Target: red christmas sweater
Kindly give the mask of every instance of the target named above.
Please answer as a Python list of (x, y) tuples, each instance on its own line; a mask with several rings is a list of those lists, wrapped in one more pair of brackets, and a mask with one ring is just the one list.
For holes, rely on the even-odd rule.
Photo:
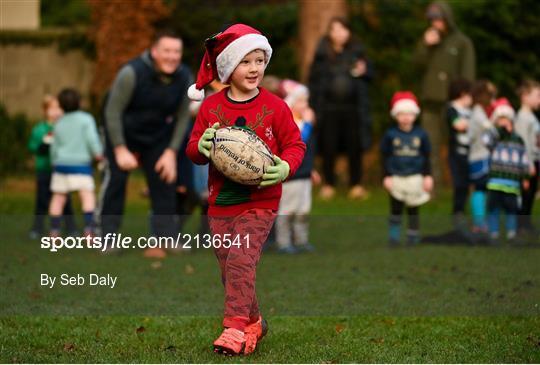
[[(198, 151), (198, 142), (205, 130), (218, 122), (220, 127), (233, 126), (245, 126), (257, 134), (269, 147), (273, 153), (289, 164), (290, 168), (289, 176), (293, 176), (303, 159), (306, 146), (302, 141), (299, 129), (293, 119), (292, 113), (283, 100), (262, 88), (256, 97), (245, 103), (232, 102), (227, 96), (228, 87), (204, 100), (198, 113), (187, 147), (187, 155), (195, 164), (205, 164), (210, 161)], [(210, 164), (208, 185), (209, 191), (209, 206), (208, 215), (213, 216), (234, 216), (247, 209), (258, 208), (277, 210), (282, 191), (281, 184), (263, 188), (238, 184), (228, 179)]]

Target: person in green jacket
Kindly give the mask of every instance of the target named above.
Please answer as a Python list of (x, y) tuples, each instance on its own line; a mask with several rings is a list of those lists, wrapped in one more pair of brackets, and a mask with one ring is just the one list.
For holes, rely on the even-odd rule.
[(454, 80), (463, 79), (473, 82), (475, 78), (476, 67), (475, 52), (472, 41), (455, 26), (451, 9), (447, 3), (442, 1), (437, 1), (428, 6), (426, 15), (430, 25), (419, 42), (413, 58), (417, 70), (422, 74), (420, 92), (420, 97), (423, 107), (422, 124), (429, 136), (432, 146), (432, 157), (433, 175), (436, 181), (441, 179), (443, 162), (440, 155), (440, 148), (445, 138), (447, 128), (444, 118), (449, 86)]
[[(33, 127), (28, 144), (28, 149), (35, 157), (36, 187), (36, 191), (34, 215), (34, 219), (30, 233), (30, 238), (35, 239), (39, 237), (45, 232), (44, 227), (44, 222), (47, 215), (50, 201), (52, 194), (50, 189), (51, 173), (50, 146), (53, 140), (53, 127), (55, 122), (62, 116), (63, 112), (59, 105), (58, 100), (53, 95), (47, 95), (43, 98), (42, 107), (45, 119), (39, 122)], [(73, 217), (72, 202), (68, 201), (63, 212), (67, 231), (73, 234), (77, 229)]]

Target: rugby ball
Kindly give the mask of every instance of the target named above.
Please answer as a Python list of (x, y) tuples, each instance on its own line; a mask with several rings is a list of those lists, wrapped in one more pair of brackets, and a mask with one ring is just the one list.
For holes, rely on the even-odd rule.
[(238, 127), (227, 127), (216, 130), (210, 154), (210, 159), (217, 170), (231, 180), (244, 185), (258, 185), (261, 181), (267, 167), (274, 165), (273, 154), (270, 149), (263, 140), (258, 137), (255, 133), (247, 129)]

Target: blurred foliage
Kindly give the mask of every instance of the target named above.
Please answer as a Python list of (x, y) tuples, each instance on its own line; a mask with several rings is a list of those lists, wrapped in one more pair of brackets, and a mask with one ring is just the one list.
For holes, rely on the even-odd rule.
[(27, 149), (27, 144), (31, 128), (31, 123), (23, 114), (17, 114), (13, 116), (9, 116), (4, 106), (0, 103), (0, 156), (2, 156), (0, 161), (0, 179), (9, 174), (21, 172), (27, 169), (26, 163), (30, 154)]
[(538, 15), (540, 11), (540, 2), (533, 0), (508, 0), (504, 1), (486, 0), (476, 0), (472, 2), (457, 2), (455, 6), (462, 29), (471, 37), (477, 50), (477, 78), (490, 78), (499, 88), (499, 94), (509, 97), (516, 106), (518, 101), (515, 93), (516, 88), (524, 78), (540, 79), (540, 25)]
[(56, 44), (59, 52), (62, 53), (72, 50), (81, 50), (88, 58), (95, 58), (95, 50), (94, 43), (87, 37), (86, 30), (79, 28), (72, 29), (58, 28), (44, 28), (46, 29), (32, 30), (28, 31), (24, 30), (7, 30), (0, 32), (0, 45), (21, 45), (46, 46), (52, 44)]
[(283, 1), (227, 0), (223, 1), (201, 0), (170, 0), (169, 2), (173, 9), (168, 25), (179, 33), (183, 38), (185, 47), (184, 60), (192, 69), (194, 73), (198, 70), (204, 51), (204, 40), (210, 36), (217, 33), (230, 24), (239, 22), (254, 26), (267, 36), (273, 48), (274, 55), (267, 70), (267, 74), (274, 74), (282, 77), (297, 78), (299, 73), (295, 44), (297, 33), (298, 4), (294, 1)]
[(40, 0), (41, 24), (44, 27), (67, 27), (85, 25), (90, 25), (90, 10), (86, 0)]

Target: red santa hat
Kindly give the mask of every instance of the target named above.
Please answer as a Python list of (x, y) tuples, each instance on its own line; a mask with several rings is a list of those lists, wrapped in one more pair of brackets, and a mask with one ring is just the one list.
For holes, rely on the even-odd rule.
[(222, 32), (206, 40), (205, 43), (206, 51), (197, 75), (196, 83), (190, 86), (188, 90), (188, 97), (193, 100), (198, 101), (204, 99), (204, 87), (216, 79), (223, 83), (227, 83), (234, 70), (246, 55), (255, 50), (260, 49), (265, 52), (265, 67), (267, 66), (272, 54), (272, 49), (266, 37), (257, 30), (249, 26), (242, 24), (234, 24)]
[(513, 120), (515, 116), (515, 112), (508, 99), (503, 97), (498, 99), (492, 104), (493, 110), (490, 118), (492, 122), (496, 122), (497, 118), (506, 117), (511, 120)]
[(412, 113), (416, 115), (420, 114), (420, 109), (418, 101), (416, 97), (412, 92), (408, 91), (397, 91), (393, 96), (391, 100), (390, 106), (391, 108), (390, 112), (391, 116), (395, 118), (399, 113)]

